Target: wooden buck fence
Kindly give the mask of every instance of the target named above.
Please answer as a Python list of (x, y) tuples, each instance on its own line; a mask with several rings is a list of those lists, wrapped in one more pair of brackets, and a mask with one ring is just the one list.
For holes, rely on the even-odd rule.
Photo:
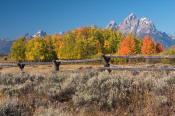
[(104, 61), (104, 67), (99, 68), (98, 70), (108, 70), (108, 72), (111, 72), (113, 70), (121, 70), (138, 71), (145, 71), (143, 70), (150, 71), (163, 71), (161, 70), (170, 71), (174, 71), (175, 69), (175, 67), (149, 67), (133, 68), (126, 68), (115, 66), (111, 67), (110, 64), (111, 57), (112, 58), (117, 58), (134, 59), (151, 59), (149, 60), (156, 59), (175, 59), (175, 56), (120, 56), (102, 55), (102, 57), (100, 58), (92, 59), (76, 60), (55, 60), (52, 62), (21, 62), (5, 63), (0, 63), (0, 65), (1, 67), (6, 66), (15, 66), (19, 67), (21, 71), (24, 69), (25, 65), (31, 65), (48, 64), (53, 64), (54, 66), (55, 71), (59, 71), (60, 67), (61, 64), (64, 63), (68, 64), (71, 63), (84, 63), (89, 62)]

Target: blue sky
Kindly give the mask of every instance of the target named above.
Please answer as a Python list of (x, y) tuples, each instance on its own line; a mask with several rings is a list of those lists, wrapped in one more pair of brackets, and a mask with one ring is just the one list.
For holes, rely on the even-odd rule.
[(95, 24), (95, 25), (105, 27), (111, 20), (115, 20), (118, 24), (124, 20), (129, 14), (133, 12), (139, 18), (144, 16), (152, 20), (158, 30), (170, 33), (175, 35), (175, 13), (174, 15), (175, 9), (175, 0), (0, 0), (0, 38), (16, 38), (23, 35), (27, 33), (34, 33), (38, 30), (41, 29), (45, 31), (50, 34), (58, 33), (62, 31), (66, 32), (70, 29), (74, 29), (78, 27)]

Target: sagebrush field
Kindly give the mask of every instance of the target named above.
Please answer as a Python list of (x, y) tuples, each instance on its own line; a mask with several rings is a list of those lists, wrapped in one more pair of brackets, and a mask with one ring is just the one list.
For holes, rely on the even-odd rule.
[(97, 71), (92, 67), (84, 67), (73, 70), (64, 70), (56, 73), (52, 72), (32, 73), (23, 73), (19, 72), (15, 73), (3, 72), (0, 73), (0, 115), (3, 116), (32, 116), (30, 115), (37, 116), (114, 116), (112, 115), (121, 116), (167, 116), (175, 114), (175, 72), (168, 72), (164, 71), (160, 72), (146, 71), (139, 72), (127, 71), (114, 71), (110, 73), (106, 72), (107, 71), (101, 72)]

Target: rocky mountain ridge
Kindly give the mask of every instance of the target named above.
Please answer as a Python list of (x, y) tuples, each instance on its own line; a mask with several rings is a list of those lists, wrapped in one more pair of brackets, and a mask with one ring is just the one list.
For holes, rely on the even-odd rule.
[(25, 36), (24, 37), (28, 39), (31, 39), (35, 37), (46, 37), (47, 33), (42, 30), (37, 31), (35, 34), (31, 34), (29, 33), (25, 34)]
[(124, 34), (126, 35), (127, 34), (132, 33), (139, 37), (143, 38), (144, 36), (148, 35), (152, 36), (153, 40), (157, 41), (155, 42), (160, 42), (165, 48), (169, 48), (170, 46), (175, 45), (175, 36), (172, 35), (164, 32), (162, 32), (156, 29), (156, 28), (152, 21), (145, 17), (139, 18), (138, 19), (134, 13), (132, 13), (127, 17), (125, 18), (123, 22), (121, 22), (117, 27), (117, 23), (116, 25), (115, 21), (110, 21), (108, 25), (105, 27), (108, 28), (115, 29), (120, 31)]
[[(10, 53), (10, 49), (14, 41), (16, 41), (16, 39), (0, 39), (0, 54), (6, 54)], [(37, 31), (35, 34), (32, 34), (28, 33), (24, 35), (25, 38), (30, 39), (31, 39), (35, 37), (44, 37), (48, 34), (42, 30)]]
[[(139, 18), (138, 19), (134, 13), (132, 13), (127, 17), (125, 18), (123, 22), (121, 22), (118, 26), (117, 24), (114, 20), (110, 21), (108, 25), (105, 27), (108, 28), (115, 29), (120, 31), (124, 34), (126, 35), (127, 34), (132, 33), (139, 37), (143, 38), (144, 36), (148, 35), (152, 36), (152, 37), (156, 42), (160, 42), (164, 47), (164, 48), (168, 48), (174, 45), (175, 45), (175, 36), (172, 35), (168, 33), (157, 30), (153, 22), (147, 18), (145, 17)], [(6, 54), (10, 53), (10, 47), (11, 47), (13, 43), (16, 39), (0, 39), (0, 54)], [(40, 30), (33, 34), (28, 33), (23, 36), (27, 38), (27, 39), (31, 39), (35, 37), (44, 37), (48, 34), (42, 30)], [(65, 33), (63, 32), (58, 33), (61, 35), (62, 35)], [(92, 26), (96, 27), (95, 25)]]

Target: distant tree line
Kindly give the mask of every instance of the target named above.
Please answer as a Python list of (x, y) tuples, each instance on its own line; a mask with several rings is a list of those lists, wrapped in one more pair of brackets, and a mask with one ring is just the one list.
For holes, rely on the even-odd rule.
[(10, 55), (12, 59), (20, 61), (25, 61), (23, 60), (32, 61), (50, 61), (54, 59), (77, 59), (94, 58), (99, 57), (103, 54), (127, 55), (135, 55), (139, 54), (148, 55), (159, 53), (163, 51), (164, 50), (163, 46), (159, 43), (154, 42), (150, 36), (145, 36), (143, 40), (140, 38), (132, 34), (124, 35), (120, 32), (115, 30), (109, 29), (103, 29), (100, 27), (98, 28), (90, 26), (79, 28), (73, 30), (69, 30), (68, 32), (63, 35), (54, 34), (53, 36), (48, 35), (44, 38), (40, 37), (37, 37), (29, 40), (24, 37), (19, 38), (18, 40), (14, 42), (11, 48), (11, 53)]

